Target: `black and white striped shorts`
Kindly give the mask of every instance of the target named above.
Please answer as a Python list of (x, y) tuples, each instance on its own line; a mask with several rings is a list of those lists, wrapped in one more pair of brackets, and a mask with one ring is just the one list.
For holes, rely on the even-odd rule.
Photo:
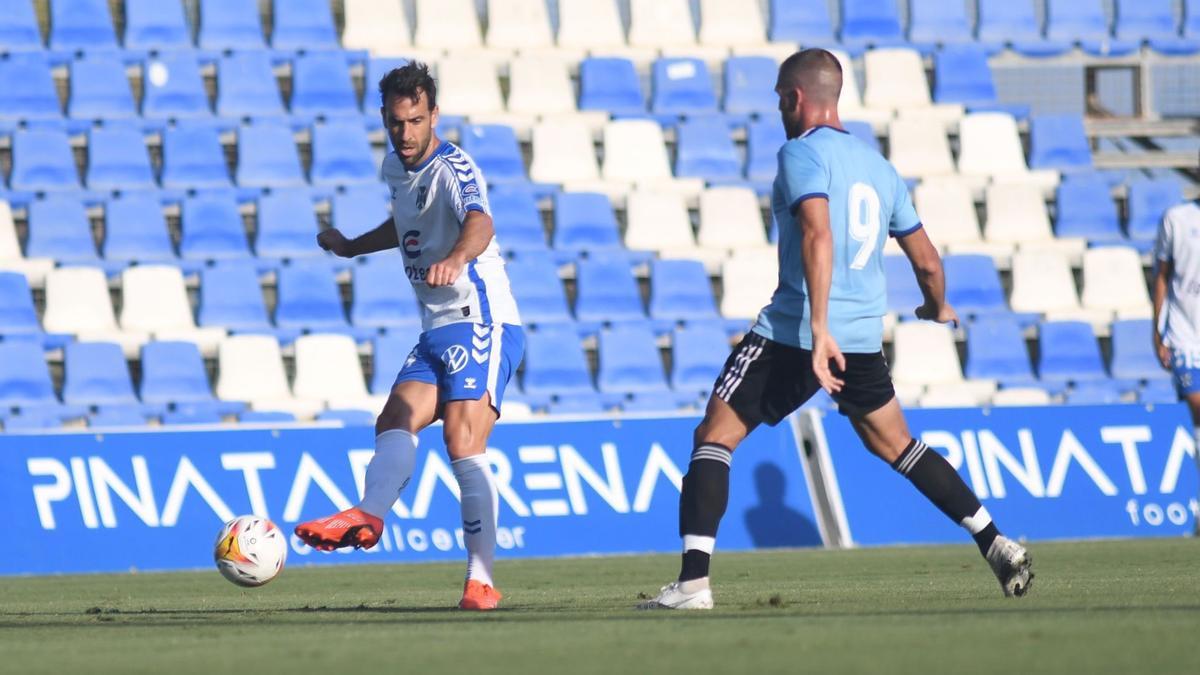
[[(811, 351), (779, 343), (750, 331), (742, 340), (728, 358), (713, 388), (713, 395), (729, 404), (750, 427), (763, 422), (773, 426), (812, 397), (820, 387), (812, 368)], [(837, 374), (846, 382), (841, 391), (833, 397), (843, 415), (861, 417), (887, 404), (895, 395), (887, 363), (882, 352), (870, 353), (845, 353), (846, 372)]]

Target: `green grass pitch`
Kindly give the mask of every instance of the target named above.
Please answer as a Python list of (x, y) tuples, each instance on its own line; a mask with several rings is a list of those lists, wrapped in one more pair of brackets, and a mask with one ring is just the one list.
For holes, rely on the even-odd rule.
[(640, 593), (652, 594), (676, 572), (677, 557), (670, 555), (499, 562), (497, 571), (506, 597), (501, 610), (483, 616), (453, 610), (462, 583), (459, 564), (377, 565), (286, 569), (280, 578), (262, 589), (242, 590), (223, 580), (216, 571), (202, 572), (0, 579), (0, 673), (245, 673), (310, 672), (349, 675), (361, 673), (703, 673), (1140, 673), (1200, 673), (1200, 541), (1193, 539), (1034, 544), (1036, 580), (1029, 597), (1006, 600), (973, 546), (914, 547), (842, 551), (800, 550), (716, 555), (713, 569), (717, 610), (705, 613), (632, 611)]

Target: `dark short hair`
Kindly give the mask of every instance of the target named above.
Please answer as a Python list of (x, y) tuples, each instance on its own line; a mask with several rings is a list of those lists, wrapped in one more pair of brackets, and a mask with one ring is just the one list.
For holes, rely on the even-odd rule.
[(403, 66), (390, 70), (379, 82), (379, 89), (381, 100), (381, 105), (386, 105), (386, 101), (389, 94), (408, 98), (415, 103), (419, 100), (421, 91), (425, 92), (430, 110), (436, 107), (436, 83), (425, 63), (413, 60)]

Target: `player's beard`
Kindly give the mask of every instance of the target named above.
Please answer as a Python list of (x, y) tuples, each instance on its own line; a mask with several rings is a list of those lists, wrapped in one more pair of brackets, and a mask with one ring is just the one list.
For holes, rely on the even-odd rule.
[(403, 164), (407, 167), (415, 166), (427, 152), (432, 139), (432, 132), (429, 136), (413, 145), (414, 152), (410, 155), (403, 154), (404, 145), (395, 146), (399, 149), (397, 153), (400, 157)]

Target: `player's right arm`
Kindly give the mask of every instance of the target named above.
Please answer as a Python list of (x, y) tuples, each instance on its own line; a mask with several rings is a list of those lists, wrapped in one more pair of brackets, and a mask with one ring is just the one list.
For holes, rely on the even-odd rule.
[(799, 204), (796, 214), (802, 235), (802, 253), (810, 310), (810, 320), (812, 332), (812, 356), (814, 373), (822, 387), (830, 394), (840, 391), (845, 382), (833, 374), (829, 365), (831, 360), (836, 363), (840, 371), (845, 372), (845, 359), (829, 329), (828, 320), (828, 305), (833, 269), (833, 239), (831, 230), (828, 198), (815, 197), (806, 199)]
[(908, 258), (912, 267), (924, 299), (924, 304), (915, 310), (916, 316), (920, 319), (952, 324), (956, 328), (959, 321), (955, 311), (945, 299), (945, 281), (943, 267), (937, 250), (929, 239), (924, 229), (920, 228), (898, 239), (899, 246)]
[(1164, 216), (1157, 235), (1154, 257), (1156, 262), (1152, 290), (1153, 315), (1152, 340), (1156, 355), (1163, 368), (1171, 370), (1172, 362), (1170, 348), (1166, 345), (1160, 329), (1160, 320), (1165, 303), (1169, 284), (1174, 274), (1172, 251), (1173, 245), (1171, 224), (1169, 218)]
[(350, 258), (358, 256), (399, 247), (399, 240), (393, 220), (390, 217), (377, 227), (353, 239), (347, 239), (336, 227), (319, 233), (317, 237), (317, 243), (323, 249), (331, 252), (340, 257)]

